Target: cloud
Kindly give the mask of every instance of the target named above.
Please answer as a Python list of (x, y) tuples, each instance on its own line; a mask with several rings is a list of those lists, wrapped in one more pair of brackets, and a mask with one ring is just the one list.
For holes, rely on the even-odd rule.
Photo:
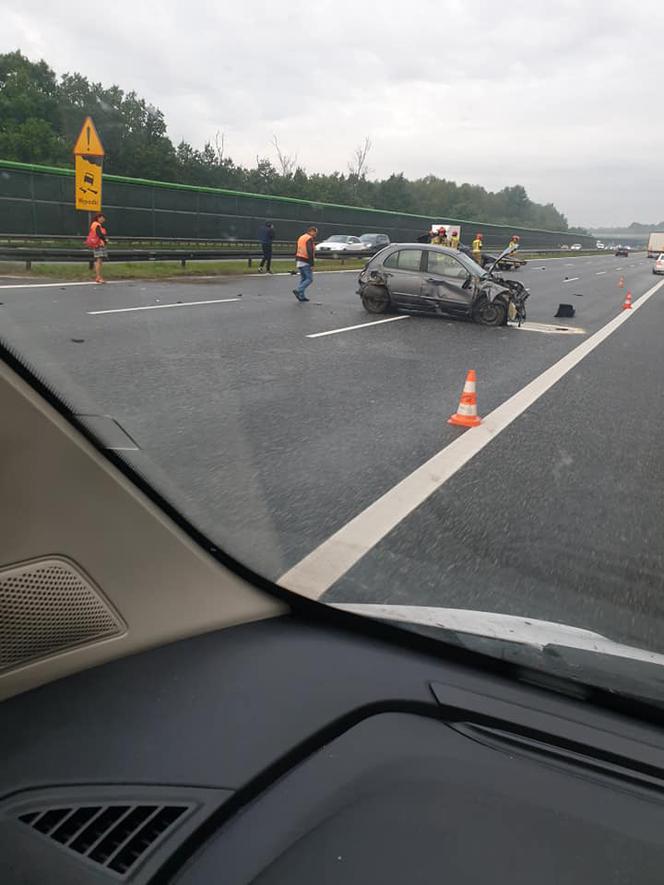
[(252, 163), (257, 155), (270, 155), (272, 134), (310, 170), (344, 170), (354, 146), (370, 133), (374, 146), (369, 164), (379, 177), (401, 170), (411, 178), (431, 173), (492, 188), (523, 182), (534, 200), (555, 203), (574, 224), (613, 224), (661, 217), (664, 193), (660, 154), (664, 126), (659, 112), (664, 66), (661, 44), (664, 8), (654, 0), (628, 6), (615, 0), (549, 3), (515, 0), (505, 9), (487, 1), (413, 0), (407, 3), (384, 0), (380, 6), (341, 0), (279, 4), (257, 0), (243, 5), (191, 0), (185, 5), (166, 0), (135, 3), (119, 0), (101, 12), (67, 0), (56, 5), (25, 0), (19, 10), (4, 11), (1, 50), (20, 48), (32, 58), (44, 57), (59, 73), (77, 70), (92, 79), (134, 90), (163, 110), (174, 142), (183, 138), (200, 146), (218, 130), (225, 131), (228, 152), (237, 162)]

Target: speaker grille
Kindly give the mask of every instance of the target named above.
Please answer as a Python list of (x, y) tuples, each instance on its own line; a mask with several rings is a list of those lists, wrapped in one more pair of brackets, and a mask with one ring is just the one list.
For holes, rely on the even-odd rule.
[(46, 656), (85, 644), (125, 633), (125, 626), (82, 573), (66, 560), (51, 558), (22, 564), (0, 571), (0, 673)]

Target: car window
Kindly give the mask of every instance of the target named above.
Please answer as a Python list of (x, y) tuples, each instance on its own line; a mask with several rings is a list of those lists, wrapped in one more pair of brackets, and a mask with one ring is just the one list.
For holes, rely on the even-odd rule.
[(452, 279), (462, 279), (468, 276), (468, 272), (457, 259), (450, 255), (431, 251), (428, 254), (428, 272)]
[(419, 271), (421, 263), (422, 251), (417, 249), (406, 249), (399, 250), (391, 254), (384, 262), (384, 266), (409, 271)]

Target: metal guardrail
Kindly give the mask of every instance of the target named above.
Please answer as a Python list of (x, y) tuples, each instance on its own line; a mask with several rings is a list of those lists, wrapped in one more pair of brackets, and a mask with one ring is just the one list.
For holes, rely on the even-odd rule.
[[(168, 241), (156, 240), (162, 246), (153, 248), (123, 248), (114, 245), (123, 241), (132, 243), (143, 242), (148, 243), (150, 239), (141, 239), (114, 237), (106, 260), (112, 262), (179, 261), (182, 268), (186, 267), (187, 261), (230, 260), (246, 260), (251, 268), (254, 260), (262, 259), (262, 251), (258, 243), (242, 243), (231, 241), (207, 241), (206, 247), (183, 249), (162, 245)], [(86, 262), (92, 269), (93, 261), (90, 249), (83, 247), (63, 248), (44, 246), (14, 246), (10, 242), (35, 240), (41, 242), (59, 239), (71, 242), (73, 237), (62, 236), (44, 237), (19, 235), (12, 237), (5, 235), (0, 237), (0, 261), (25, 262), (26, 270), (31, 270), (33, 262), (51, 262), (55, 263)], [(275, 259), (294, 259), (294, 248), (292, 243), (275, 243), (272, 254)], [(370, 254), (361, 255), (337, 253), (330, 256), (341, 261), (357, 259), (370, 258)], [(533, 256), (558, 250), (554, 249), (532, 250), (523, 249), (524, 253)], [(206, 243), (200, 239), (178, 240), (173, 242)], [(213, 243), (217, 248), (206, 248)], [(560, 254), (568, 254), (563, 249)]]
[[(198, 260), (247, 260), (248, 266), (252, 266), (254, 260), (262, 259), (262, 250), (258, 247), (251, 249), (223, 248), (209, 249), (205, 248), (191, 249), (162, 248), (144, 249), (129, 249), (120, 247), (111, 249), (106, 260), (113, 262), (179, 261), (182, 268), (186, 267), (187, 261)], [(90, 248), (43, 248), (4, 246), (0, 243), (0, 261), (25, 262), (26, 270), (30, 270), (33, 262), (87, 262), (92, 269), (93, 261)], [(273, 258), (294, 258), (292, 245), (288, 250), (273, 249)]]

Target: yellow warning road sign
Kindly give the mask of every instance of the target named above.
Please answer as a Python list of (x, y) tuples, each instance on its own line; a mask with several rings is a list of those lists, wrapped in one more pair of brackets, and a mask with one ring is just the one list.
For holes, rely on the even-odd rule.
[(102, 207), (102, 163), (100, 159), (88, 158), (79, 155), (75, 157), (75, 208), (92, 212), (100, 212)]
[(98, 134), (91, 117), (87, 116), (82, 127), (73, 150), (74, 155), (82, 155), (94, 157), (105, 157), (105, 152)]

